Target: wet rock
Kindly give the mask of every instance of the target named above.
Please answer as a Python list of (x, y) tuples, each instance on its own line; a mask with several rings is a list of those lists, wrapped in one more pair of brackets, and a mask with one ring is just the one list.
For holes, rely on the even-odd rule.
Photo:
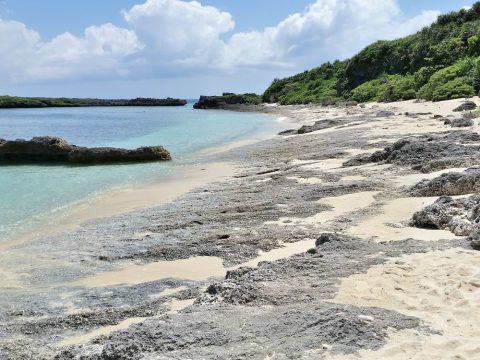
[(414, 186), (410, 189), (410, 193), (414, 196), (423, 196), (427, 197), (434, 196), (440, 196), (444, 195), (453, 196), (471, 194), (480, 192), (480, 168), (472, 168), (462, 172), (453, 172), (442, 174), (442, 175), (431, 180), (424, 180)]
[(451, 121), (450, 125), (452, 126), (450, 127), (470, 127), (474, 125), (474, 121), (468, 118), (458, 118), (460, 119), (455, 119)]
[(475, 110), (477, 107), (476, 103), (472, 101), (466, 101), (452, 111), (457, 112), (459, 112)]
[(0, 141), (0, 163), (7, 163), (11, 164), (20, 163), (39, 163), (37, 162), (59, 163), (94, 164), (123, 163), (172, 160), (169, 152), (161, 146), (153, 147), (143, 147), (135, 150), (131, 150), (116, 148), (88, 148), (71, 145), (61, 138), (55, 137), (35, 137), (28, 141), (24, 140)]

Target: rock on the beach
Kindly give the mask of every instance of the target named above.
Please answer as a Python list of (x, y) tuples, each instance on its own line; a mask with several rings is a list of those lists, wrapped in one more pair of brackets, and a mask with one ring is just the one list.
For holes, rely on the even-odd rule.
[(473, 195), (467, 198), (457, 199), (447, 196), (442, 196), (433, 204), (415, 213), (412, 218), (411, 225), (420, 228), (442, 229), (451, 231), (458, 236), (469, 236), (474, 248), (478, 248), (480, 243), (479, 241), (480, 227), (480, 195)]
[(463, 172), (451, 172), (443, 174), (440, 176), (430, 180), (423, 180), (410, 189), (410, 193), (414, 196), (440, 196), (444, 195), (453, 196), (471, 194), (480, 192), (480, 168), (476, 167), (477, 168), (470, 168)]
[(395, 115), (395, 113), (391, 111), (386, 110), (382, 110), (382, 111), (377, 112), (376, 116), (377, 118), (380, 117), (390, 117)]
[(474, 121), (468, 118), (458, 118), (460, 119), (455, 119), (450, 122), (451, 127), (469, 127), (474, 125)]
[(326, 119), (324, 120), (317, 121), (312, 125), (304, 125), (297, 130), (287, 130), (279, 133), (279, 135), (290, 135), (305, 134), (321, 130), (338, 126), (347, 124), (348, 121), (341, 119)]
[(471, 166), (478, 163), (478, 156), (480, 156), (480, 135), (476, 133), (467, 131), (457, 131), (444, 135), (423, 135), (401, 139), (382, 150), (369, 155), (359, 155), (344, 163), (343, 166), (355, 166), (372, 163), (384, 162), (390, 164), (395, 164), (405, 166), (410, 166), (414, 169), (419, 170), (426, 173), (451, 167), (466, 166)]
[(475, 110), (477, 107), (476, 103), (472, 101), (466, 101), (452, 111), (457, 112), (459, 112)]
[(35, 163), (39, 162), (56, 163), (100, 164), (115, 163), (123, 163), (171, 160), (171, 155), (166, 149), (160, 146), (152, 147), (143, 147), (133, 150), (106, 147), (98, 148), (90, 148), (71, 145), (63, 139), (56, 137), (45, 136), (47, 137), (35, 137), (30, 140), (16, 140), (8, 141), (0, 139), (0, 163), (7, 163), (11, 164), (20, 163)]

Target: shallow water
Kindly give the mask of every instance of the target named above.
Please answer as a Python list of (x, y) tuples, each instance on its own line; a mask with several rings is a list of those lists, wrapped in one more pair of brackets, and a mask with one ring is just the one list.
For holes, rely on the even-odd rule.
[(172, 153), (174, 161), (166, 163), (154, 163), (123, 165), (89, 166), (41, 165), (0, 166), (0, 242), (18, 233), (29, 230), (55, 217), (65, 209), (116, 187), (154, 182), (166, 176), (175, 176), (175, 172), (191, 164), (201, 162), (204, 156), (200, 151), (251, 136), (272, 124), (271, 117), (259, 114), (218, 111), (194, 111), (190, 103), (184, 107), (116, 107), (21, 109), (0, 110), (0, 138), (11, 139), (50, 135), (59, 136), (76, 145), (87, 146), (111, 146), (128, 148), (162, 145)]

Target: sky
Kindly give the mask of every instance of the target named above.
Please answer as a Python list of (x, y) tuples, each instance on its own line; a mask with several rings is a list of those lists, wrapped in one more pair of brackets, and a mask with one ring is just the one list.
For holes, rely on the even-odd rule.
[(262, 92), (274, 78), (282, 78), (319, 65), (324, 62), (348, 58), (373, 41), (402, 37), (415, 32), (435, 21), (438, 15), (472, 5), (474, 0), (202, 0), (193, 1), (175, 0), (0, 0), (0, 94), (26, 96), (101, 97), (105, 98), (168, 97), (195, 98), (202, 94), (211, 95), (225, 92)]

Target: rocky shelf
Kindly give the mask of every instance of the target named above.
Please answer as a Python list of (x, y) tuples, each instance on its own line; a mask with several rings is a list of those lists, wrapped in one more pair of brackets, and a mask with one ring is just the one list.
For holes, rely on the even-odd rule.
[(31, 163), (64, 163), (87, 164), (102, 164), (163, 161), (171, 160), (171, 156), (169, 152), (161, 146), (149, 147), (143, 147), (132, 150), (106, 147), (94, 148), (81, 147), (72, 145), (59, 137), (35, 137), (30, 140), (15, 140), (9, 141), (0, 139), (0, 164)]

